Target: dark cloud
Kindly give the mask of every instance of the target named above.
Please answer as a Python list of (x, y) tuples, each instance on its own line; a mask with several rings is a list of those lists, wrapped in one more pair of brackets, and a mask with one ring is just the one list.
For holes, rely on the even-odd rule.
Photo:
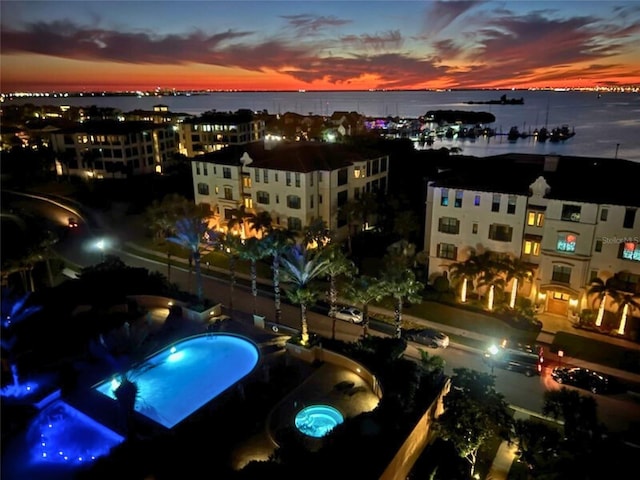
[(282, 16), (281, 18), (285, 19), (291, 27), (295, 29), (298, 36), (316, 35), (317, 34), (326, 27), (332, 27), (345, 25), (351, 23), (351, 20), (340, 19), (333, 16), (321, 16), (309, 14), (299, 14), (301, 15)]
[(403, 45), (403, 39), (401, 33), (397, 30), (371, 35), (367, 34), (363, 35), (349, 35), (340, 37), (340, 41), (343, 46), (352, 46), (356, 48), (368, 48), (376, 50), (380, 50), (398, 48)]

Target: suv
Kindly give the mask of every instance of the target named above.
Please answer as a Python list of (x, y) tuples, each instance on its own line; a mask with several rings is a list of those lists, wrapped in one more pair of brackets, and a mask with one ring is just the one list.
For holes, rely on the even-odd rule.
[(522, 373), (529, 377), (541, 374), (544, 359), (542, 349), (535, 348), (531, 350), (524, 348), (509, 348), (492, 346), (485, 353), (484, 360), (491, 368), (493, 373), (493, 367), (501, 368)]
[(423, 344), (435, 348), (447, 348), (449, 345), (449, 337), (442, 332), (428, 328), (416, 329), (405, 330), (403, 333), (403, 337), (407, 340)]

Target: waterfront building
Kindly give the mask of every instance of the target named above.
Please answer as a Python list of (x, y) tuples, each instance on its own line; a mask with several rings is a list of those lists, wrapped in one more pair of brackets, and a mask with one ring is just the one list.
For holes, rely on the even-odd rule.
[(265, 123), (263, 119), (255, 115), (249, 110), (239, 110), (235, 113), (210, 111), (196, 117), (188, 117), (178, 124), (179, 140), (179, 152), (188, 157), (214, 152), (231, 145), (242, 145), (263, 140), (265, 136)]
[[(631, 295), (640, 295), (640, 197), (634, 184), (640, 176), (640, 164), (623, 160), (514, 154), (475, 160), (473, 164), (441, 172), (428, 183), (424, 248), (429, 258), (429, 282), (442, 275), (448, 276), (451, 265), (487, 251), (526, 262), (535, 272), (530, 282), (519, 282), (518, 294), (530, 298), (540, 311), (576, 318), (582, 310), (594, 308), (594, 298), (587, 293), (593, 278), (607, 279), (615, 277), (620, 288)], [(512, 288), (514, 282), (508, 282), (506, 290)], [(607, 308), (616, 310), (610, 301)]]
[(176, 137), (174, 127), (169, 124), (157, 124), (150, 122), (129, 122), (106, 120), (75, 123), (62, 127), (50, 127), (48, 133), (52, 148), (56, 156), (56, 175), (73, 175), (85, 178), (125, 178), (129, 176), (163, 172), (174, 160), (176, 152)]
[[(220, 151), (194, 157), (192, 163), (195, 204), (206, 204), (219, 227), (224, 228), (235, 211), (243, 206), (247, 213), (269, 212), (276, 227), (285, 227), (299, 232), (315, 220), (322, 219), (339, 240), (347, 237), (350, 226), (343, 206), (366, 192), (388, 192), (388, 156), (341, 144), (309, 142), (284, 143), (267, 149), (264, 142), (254, 142), (243, 146), (228, 147)], [(249, 231), (243, 231), (243, 235), (250, 235)]]

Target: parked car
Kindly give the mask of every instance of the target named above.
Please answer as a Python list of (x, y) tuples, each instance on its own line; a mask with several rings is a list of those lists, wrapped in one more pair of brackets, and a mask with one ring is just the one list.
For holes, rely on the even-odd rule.
[(442, 332), (428, 328), (422, 329), (411, 329), (403, 331), (403, 336), (406, 340), (411, 341), (435, 348), (447, 348), (450, 342), (448, 336)]
[(74, 217), (68, 217), (68, 227), (71, 228), (78, 228), (78, 222), (76, 218)]
[(354, 307), (342, 307), (337, 310), (335, 316), (338, 319), (346, 321), (353, 323), (361, 323), (363, 320), (363, 313), (358, 309)]
[(551, 376), (557, 383), (569, 385), (579, 388), (588, 390), (594, 393), (602, 393), (608, 391), (610, 380), (608, 376), (592, 370), (581, 367), (560, 367), (558, 366), (553, 368)]

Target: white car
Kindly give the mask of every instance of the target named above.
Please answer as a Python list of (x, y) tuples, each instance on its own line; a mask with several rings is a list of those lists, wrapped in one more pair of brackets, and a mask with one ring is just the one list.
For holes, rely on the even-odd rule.
[(335, 318), (353, 323), (361, 323), (363, 320), (363, 313), (358, 309), (354, 307), (344, 307), (336, 310)]

